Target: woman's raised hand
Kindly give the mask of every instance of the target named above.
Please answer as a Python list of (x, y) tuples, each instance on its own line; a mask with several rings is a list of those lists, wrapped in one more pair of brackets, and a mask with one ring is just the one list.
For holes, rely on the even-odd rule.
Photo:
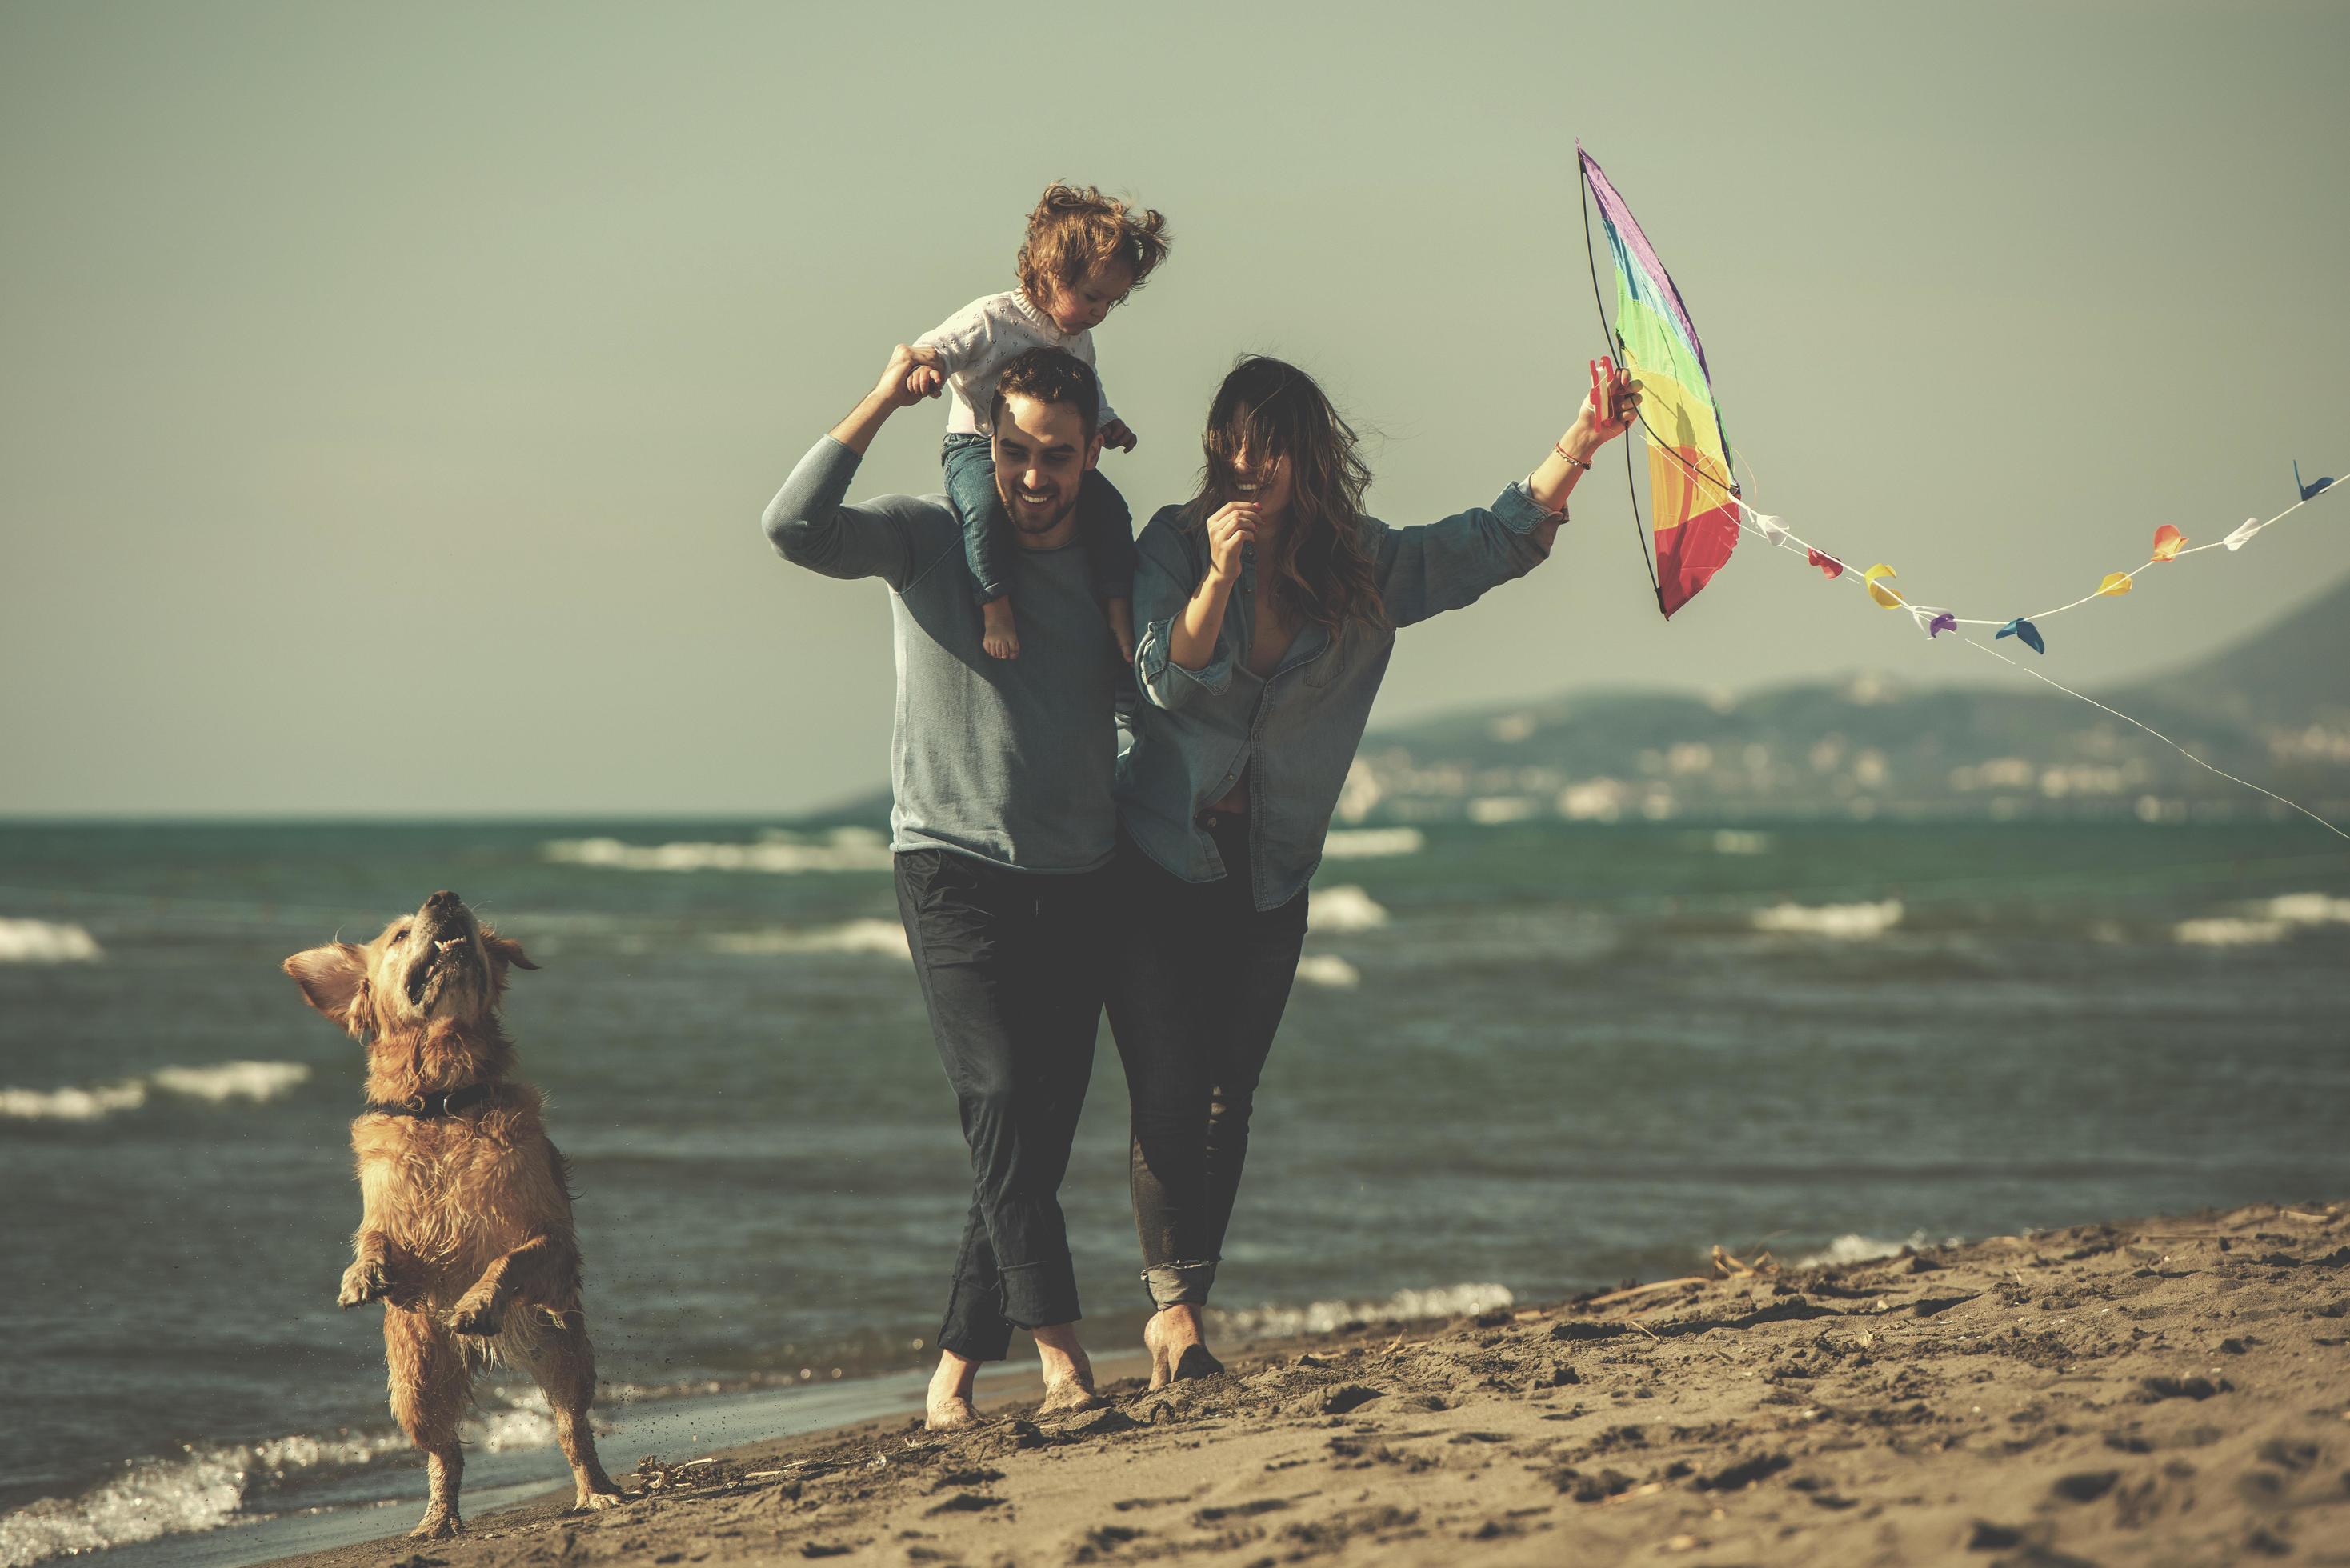
[(1234, 501), (1227, 504), (1210, 517), (1207, 525), (1211, 576), (1226, 582), (1236, 581), (1241, 573), (1245, 547), (1255, 540), (1259, 518), (1258, 507), (1254, 503)]
[(1591, 363), (1592, 389), (1576, 421), (1594, 439), (1595, 446), (1622, 435), (1638, 421), (1642, 389), (1627, 370), (1617, 369), (1607, 357)]

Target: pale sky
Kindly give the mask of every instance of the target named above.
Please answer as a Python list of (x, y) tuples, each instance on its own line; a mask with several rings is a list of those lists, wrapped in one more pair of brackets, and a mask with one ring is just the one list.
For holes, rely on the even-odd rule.
[[(0, 26), (0, 814), (789, 814), (884, 782), (891, 678), (886, 589), (816, 578), (774, 558), (756, 520), (795, 459), (869, 387), (889, 349), (1011, 278), (1024, 212), (1055, 176), (1105, 185), (1168, 213), (1170, 262), (1097, 337), (1105, 379), (1143, 445), (1105, 462), (1140, 515), (1190, 493), (1208, 397), (1238, 351), (1294, 358), (1377, 437), (1373, 511), (1401, 524), (1481, 503), (1531, 467), (1572, 417), (1596, 343), (1572, 147), (1580, 135), (1621, 188), (1689, 298), (1755, 503), (1854, 562), (1889, 561), (1917, 598), (1989, 617), (2042, 609), (2140, 561), (2158, 523), (2206, 540), (2291, 503), (2291, 473), (2348, 469), (2350, 10), (2331, 5), (1197, 5), (1135, 7), (47, 5), (16, 0)], [(1748, 689), (1868, 668), (1913, 682), (2018, 678), (1751, 545), (1669, 627), (1655, 615), (1613, 452), (1586, 483), (1554, 561), (1469, 610), (1406, 632), (1374, 722), (1600, 683)], [(2350, 502), (2331, 501), (2050, 627), (2049, 673), (2095, 691), (2211, 649), (2350, 572)], [(936, 490), (942, 404), (894, 419), (855, 490)]]

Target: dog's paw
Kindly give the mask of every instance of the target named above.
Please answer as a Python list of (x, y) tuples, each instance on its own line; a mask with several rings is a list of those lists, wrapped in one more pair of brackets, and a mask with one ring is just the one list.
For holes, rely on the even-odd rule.
[(430, 1509), (421, 1522), (409, 1533), (410, 1539), (442, 1540), (457, 1538), (464, 1533), (463, 1521), (454, 1511), (437, 1509)]
[(391, 1283), (384, 1263), (379, 1260), (361, 1260), (349, 1266), (343, 1276), (337, 1303), (346, 1311), (369, 1303), (386, 1300), (391, 1294)]
[(450, 1308), (444, 1319), (445, 1325), (452, 1333), (467, 1335), (488, 1336), (496, 1334), (502, 1327), (503, 1312), (494, 1293), (487, 1291), (471, 1291), (462, 1297)]
[(619, 1507), (628, 1500), (617, 1490), (609, 1491), (583, 1491), (578, 1493), (575, 1506), (577, 1511), (598, 1511)]

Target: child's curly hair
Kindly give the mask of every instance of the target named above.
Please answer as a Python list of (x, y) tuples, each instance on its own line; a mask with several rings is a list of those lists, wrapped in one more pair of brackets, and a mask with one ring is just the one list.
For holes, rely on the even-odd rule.
[(1045, 306), (1057, 293), (1076, 288), (1091, 266), (1122, 260), (1132, 271), (1132, 286), (1139, 288), (1167, 254), (1170, 243), (1163, 216), (1155, 210), (1137, 210), (1091, 186), (1077, 187), (1056, 182), (1048, 187), (1029, 216), (1027, 233), (1015, 262), (1021, 289), (1033, 304)]

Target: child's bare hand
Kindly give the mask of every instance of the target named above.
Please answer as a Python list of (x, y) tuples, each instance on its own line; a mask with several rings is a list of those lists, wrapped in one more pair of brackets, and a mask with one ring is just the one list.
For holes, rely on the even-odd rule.
[(1101, 427), (1098, 433), (1105, 446), (1115, 447), (1130, 453), (1138, 445), (1138, 437), (1123, 420), (1114, 419)]
[[(933, 350), (899, 344), (893, 348), (871, 397), (890, 409), (907, 408), (927, 397), (935, 396), (941, 382), (938, 379), (938, 357)], [(927, 378), (929, 386), (917, 385)]]
[(910, 347), (906, 350), (912, 366), (906, 377), (905, 390), (918, 399), (936, 398), (942, 389), (945, 379), (939, 357), (934, 350), (920, 347)]

